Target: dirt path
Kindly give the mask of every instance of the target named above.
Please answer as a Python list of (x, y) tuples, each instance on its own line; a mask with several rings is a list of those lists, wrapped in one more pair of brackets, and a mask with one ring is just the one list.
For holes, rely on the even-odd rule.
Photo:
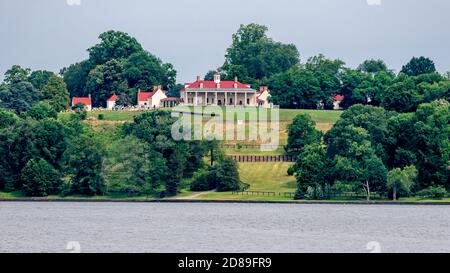
[(188, 196), (180, 197), (174, 199), (186, 200), (190, 200), (199, 198), (200, 196), (215, 192), (217, 190), (210, 190), (212, 191), (208, 191), (196, 193)]

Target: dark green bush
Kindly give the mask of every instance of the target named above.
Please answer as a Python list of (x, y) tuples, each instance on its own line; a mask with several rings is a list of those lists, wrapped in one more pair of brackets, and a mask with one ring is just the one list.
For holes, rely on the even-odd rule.
[(290, 176), (293, 176), (295, 174), (295, 170), (294, 166), (292, 166), (287, 170), (287, 174)]
[(447, 196), (448, 193), (444, 186), (431, 186), (418, 192), (416, 195), (420, 197), (427, 198), (437, 199), (441, 199)]
[(207, 191), (212, 190), (216, 188), (216, 182), (212, 176), (211, 175), (210, 171), (206, 169), (204, 169), (195, 173), (190, 186), (191, 191)]

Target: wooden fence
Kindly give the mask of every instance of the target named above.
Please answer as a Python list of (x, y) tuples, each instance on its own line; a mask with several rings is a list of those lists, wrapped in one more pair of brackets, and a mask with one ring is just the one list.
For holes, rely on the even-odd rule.
[(295, 162), (295, 160), (293, 156), (285, 155), (265, 156), (245, 155), (232, 155), (231, 158), (236, 161), (239, 162)]
[[(281, 192), (259, 191), (255, 191), (243, 190), (241, 191), (233, 191), (232, 194), (235, 195), (254, 196), (281, 197), (293, 199), (295, 198), (296, 194), (295, 192)], [(342, 198), (346, 200), (349, 199), (366, 199), (365, 195), (358, 193), (351, 192), (343, 193), (334, 193), (330, 192), (325, 194), (323, 200), (337, 199)], [(371, 195), (371, 199), (385, 199), (388, 197), (382, 193), (373, 192)]]

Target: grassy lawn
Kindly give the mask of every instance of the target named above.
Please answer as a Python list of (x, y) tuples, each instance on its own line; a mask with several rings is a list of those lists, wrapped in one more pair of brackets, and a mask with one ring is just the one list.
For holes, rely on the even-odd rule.
[[(324, 131), (328, 131), (340, 117), (343, 111), (313, 110), (289, 109), (280, 109), (279, 136), (279, 145), (286, 145), (288, 137), (288, 127), (296, 115), (303, 113), (310, 115), (313, 120), (317, 123), (317, 129)], [(147, 111), (115, 111), (103, 110), (99, 111), (88, 112), (88, 119), (86, 122), (90, 124), (93, 129), (100, 130), (104, 133), (112, 132), (108, 129), (119, 126), (125, 122), (132, 121), (135, 116), (143, 113)], [(220, 122), (221, 126), (225, 129), (225, 135), (231, 131), (237, 134), (238, 128), (244, 126), (245, 136), (245, 140), (224, 140), (227, 144), (260, 145), (262, 141), (259, 139), (249, 141), (250, 129), (252, 125), (252, 132), (257, 129), (249, 122), (248, 115), (246, 121), (239, 126), (236, 122), (229, 127), (227, 122)], [(227, 153), (234, 155), (279, 155), (284, 153), (282, 148), (275, 150), (277, 151), (263, 152), (257, 148), (249, 147), (238, 149), (228, 148)], [(205, 117), (194, 122), (194, 128), (200, 128), (200, 125), (204, 125), (209, 122), (211, 125), (211, 117)], [(67, 119), (71, 113), (60, 113), (60, 118)], [(104, 120), (98, 120), (99, 113), (104, 116)], [(235, 111), (247, 111), (243, 107), (242, 110), (238, 109)], [(170, 108), (166, 108), (165, 111), (170, 111)], [(204, 128), (202, 130), (208, 130)]]
[(416, 197), (409, 197), (407, 198), (401, 198), (400, 197), (399, 202), (415, 202), (419, 203), (424, 202), (437, 202), (435, 203), (444, 202), (450, 202), (450, 198), (434, 199), (428, 199)]
[[(292, 121), (295, 116), (302, 113), (305, 114), (309, 114), (313, 120), (317, 123), (335, 123), (340, 117), (343, 111), (319, 110), (314, 110), (292, 109), (280, 109), (280, 121)], [(99, 113), (104, 115), (104, 120), (111, 121), (131, 121), (134, 116), (153, 110), (141, 111), (118, 111), (102, 110), (100, 111), (96, 111), (88, 112), (88, 118), (98, 118)], [(71, 115), (69, 111), (64, 113), (60, 113), (60, 115), (65, 116)], [(170, 108), (165, 108), (164, 110), (170, 111)], [(246, 111), (246, 109), (242, 107), (242, 111)], [(239, 107), (237, 111), (239, 113)], [(246, 119), (248, 121), (248, 115)]]
[[(134, 117), (143, 113), (148, 112), (153, 110), (126, 111), (121, 111), (103, 110), (99, 110), (97, 111), (92, 111), (88, 112), (88, 118), (91, 119), (98, 119), (98, 117), (101, 113), (104, 117), (104, 121), (132, 121)], [(64, 112), (59, 114), (59, 115), (63, 117), (63, 118), (68, 116), (72, 113), (68, 112)], [(168, 111), (171, 109), (169, 108), (168, 108), (163, 109)]]
[(228, 147), (226, 148), (225, 149), (225, 153), (228, 155), (250, 155), (267, 156), (271, 156), (280, 155), (284, 154), (284, 149), (282, 148), (277, 149), (273, 151), (261, 151), (261, 149), (257, 148), (234, 148)]
[(257, 191), (280, 192), (295, 192), (296, 186), (296, 182), (294, 176), (287, 176), (287, 170), (294, 163), (278, 162), (270, 162), (266, 163), (262, 162), (255, 163), (239, 163), (239, 170), (242, 181), (251, 185), (250, 191)]

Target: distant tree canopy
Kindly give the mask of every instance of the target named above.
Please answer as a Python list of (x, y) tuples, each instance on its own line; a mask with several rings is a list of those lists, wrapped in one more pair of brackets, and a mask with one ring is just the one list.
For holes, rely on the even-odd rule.
[(105, 107), (107, 99), (114, 93), (120, 97), (126, 102), (135, 100), (137, 89), (149, 90), (155, 85), (161, 85), (167, 90), (174, 88), (176, 81), (176, 72), (171, 64), (163, 63), (160, 59), (145, 51), (136, 39), (123, 32), (115, 31), (107, 31), (99, 35), (100, 42), (92, 47), (88, 49), (89, 55), (89, 59), (62, 69), (61, 72), (67, 85), (70, 96), (86, 96), (91, 93), (94, 106), (98, 106)]
[(23, 68), (17, 65), (15, 65), (5, 72), (5, 77), (4, 81), (0, 86), (0, 107), (13, 110), (17, 113), (25, 112), (31, 109), (34, 105), (40, 101), (45, 100), (58, 111), (66, 110), (70, 101), (66, 86), (63, 80), (52, 72), (48, 71), (32, 71), (27, 68)]
[(378, 60), (372, 59), (368, 60), (366, 60), (361, 64), (358, 66), (357, 70), (361, 72), (370, 73), (387, 72), (389, 72), (389, 70), (386, 64), (383, 60), (379, 59)]
[(143, 49), (139, 42), (134, 38), (123, 32), (115, 31), (111, 30), (100, 34), (99, 38), (101, 42), (95, 45), (88, 49), (90, 59), (94, 64), (99, 65), (103, 64), (113, 59), (126, 59), (135, 53), (143, 51)]
[(401, 72), (406, 74), (409, 76), (417, 76), (422, 74), (426, 74), (436, 72), (435, 64), (434, 63), (431, 59), (422, 56), (420, 57), (413, 57), (407, 64), (403, 66)]
[(5, 75), (4, 82), (7, 84), (16, 84), (20, 82), (28, 81), (29, 76), (31, 72), (31, 69), (27, 68), (22, 68), (21, 66), (17, 65), (13, 65), (10, 69), (5, 72), (4, 77)]
[(44, 70), (36, 70), (38, 71), (33, 71), (28, 78), (28, 81), (38, 90), (42, 90), (44, 87), (48, 82), (51, 77), (55, 76), (55, 74), (53, 72)]
[(318, 55), (309, 59), (305, 65), (297, 65), (292, 67), (286, 71), (276, 74), (269, 78), (266, 82), (269, 86), (271, 93), (273, 103), (285, 108), (297, 108), (316, 109), (322, 107), (330, 110), (333, 106), (332, 96), (340, 93), (340, 89), (341, 73), (345, 63), (340, 60), (331, 60), (322, 55)]
[(222, 68), (228, 79), (232, 79), (236, 76), (247, 83), (258, 84), (263, 78), (268, 78), (274, 74), (282, 72), (299, 63), (299, 54), (295, 45), (291, 44), (284, 44), (274, 41), (266, 35), (268, 29), (266, 26), (255, 24), (248, 25), (241, 25), (237, 33), (233, 34), (232, 45), (227, 49), (225, 57), (225, 62)]

